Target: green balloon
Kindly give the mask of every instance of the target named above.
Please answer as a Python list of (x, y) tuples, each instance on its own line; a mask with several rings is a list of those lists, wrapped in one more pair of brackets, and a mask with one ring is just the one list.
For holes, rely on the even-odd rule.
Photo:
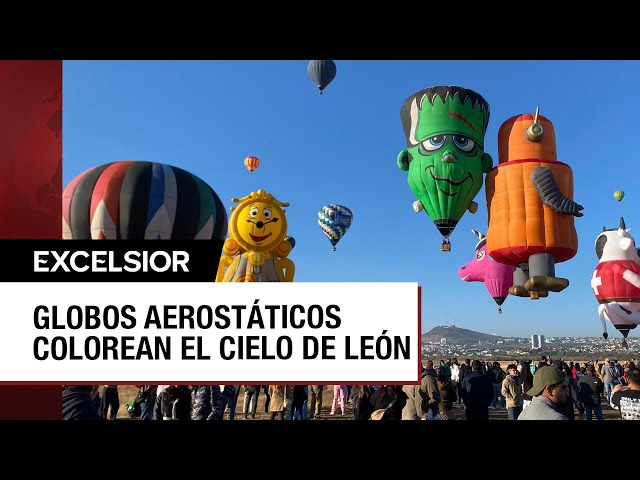
[(618, 190), (614, 192), (614, 197), (619, 203), (624, 197), (624, 192), (620, 190)]
[(465, 88), (452, 86), (438, 86), (419, 91), (406, 99), (401, 109), (401, 118), (408, 147), (401, 151), (397, 160), (398, 168), (408, 172), (408, 185), (428, 215), (445, 238), (449, 236), (462, 216), (468, 209), (483, 183), (483, 174), (492, 168), (492, 159), (484, 150), (484, 139), (489, 119), (489, 105), (479, 94)]

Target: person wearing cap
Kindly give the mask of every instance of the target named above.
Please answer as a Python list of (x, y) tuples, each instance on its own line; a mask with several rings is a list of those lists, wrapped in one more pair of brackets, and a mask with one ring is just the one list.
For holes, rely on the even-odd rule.
[(604, 390), (603, 382), (597, 377), (595, 375), (595, 367), (592, 365), (588, 365), (584, 376), (580, 377), (577, 384), (578, 390), (578, 395), (580, 400), (584, 406), (586, 414), (587, 421), (592, 421), (592, 411), (594, 412), (598, 420), (603, 420), (601, 405), (601, 394)]
[(518, 420), (569, 420), (566, 416), (562, 414), (560, 410), (564, 406), (566, 399), (566, 387), (563, 383), (563, 375), (561, 371), (552, 366), (545, 366), (538, 369), (534, 376), (533, 387), (525, 393), (533, 397), (528, 407), (519, 415)]

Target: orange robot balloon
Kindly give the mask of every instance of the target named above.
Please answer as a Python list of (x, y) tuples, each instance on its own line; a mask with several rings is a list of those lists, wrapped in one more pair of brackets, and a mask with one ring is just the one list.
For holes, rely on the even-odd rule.
[(515, 116), (503, 123), (498, 134), (499, 164), (486, 175), (486, 192), (489, 215), (489, 225), (487, 235), (487, 249), (492, 258), (501, 263), (516, 266), (513, 285), (508, 292), (513, 295), (535, 299), (548, 296), (548, 291), (559, 292), (569, 286), (569, 279), (555, 277), (555, 264), (569, 260), (577, 254), (578, 242), (573, 217), (582, 217), (582, 206), (573, 201), (573, 173), (568, 165), (557, 160), (555, 132), (552, 124), (547, 118), (540, 116), (538, 108), (535, 115), (527, 114)]
[(252, 173), (258, 168), (260, 164), (260, 160), (256, 157), (252, 156), (249, 156), (245, 158), (244, 163), (245, 166), (250, 173)]

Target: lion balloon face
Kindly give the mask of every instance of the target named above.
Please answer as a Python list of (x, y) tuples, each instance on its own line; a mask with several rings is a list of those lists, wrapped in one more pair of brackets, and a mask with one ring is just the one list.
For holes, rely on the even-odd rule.
[(262, 199), (252, 198), (242, 202), (233, 212), (230, 224), (232, 235), (245, 250), (260, 251), (267, 251), (271, 250), (281, 243), (286, 235), (287, 229), (286, 214), (277, 204)]

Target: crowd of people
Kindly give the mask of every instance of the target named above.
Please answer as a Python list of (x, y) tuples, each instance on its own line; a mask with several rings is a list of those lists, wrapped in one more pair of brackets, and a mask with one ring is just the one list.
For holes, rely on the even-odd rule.
[[(453, 359), (441, 360), (437, 368), (431, 359), (425, 362), (419, 384), (409, 385), (138, 385), (137, 397), (125, 407), (131, 417), (143, 420), (223, 420), (227, 411), (229, 420), (234, 420), (239, 397), (243, 391), (242, 413), (243, 419), (268, 418), (272, 420), (316, 420), (322, 418), (323, 391), (332, 386), (333, 393), (329, 414), (360, 420), (454, 420), (457, 416), (453, 406), (464, 408), (464, 418), (468, 420), (489, 420), (489, 410), (506, 410), (508, 420), (572, 420), (583, 416), (588, 420), (603, 420), (602, 402), (619, 412), (623, 420), (640, 420), (640, 373), (633, 359), (623, 364), (614, 359), (582, 365), (543, 357), (539, 362), (511, 361), (504, 370), (500, 363)], [(63, 418), (68, 420), (81, 419), (116, 419), (120, 405), (117, 385), (63, 386)], [(258, 399), (261, 393), (265, 395), (264, 414), (258, 411)]]

